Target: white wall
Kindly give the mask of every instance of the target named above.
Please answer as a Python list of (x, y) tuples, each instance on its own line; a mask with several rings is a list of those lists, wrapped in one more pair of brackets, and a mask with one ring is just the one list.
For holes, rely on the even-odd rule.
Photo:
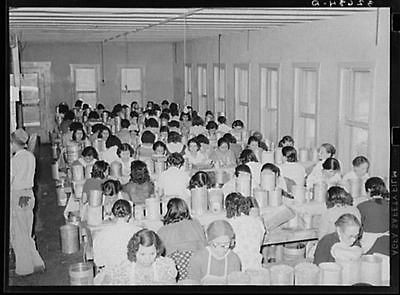
[[(280, 108), (279, 112), (280, 128), (278, 136), (282, 136), (293, 132), (294, 73), (293, 63), (320, 63), (320, 104), (318, 117), (319, 125), (317, 137), (317, 143), (329, 142), (338, 147), (339, 83), (339, 63), (350, 63), (357, 62), (374, 64), (375, 69), (373, 103), (371, 116), (370, 147), (371, 174), (383, 176), (388, 176), (389, 164), (389, 14), (389, 8), (381, 8), (377, 35), (376, 12), (367, 12), (307, 23), (290, 25), (258, 32), (251, 32), (248, 39), (248, 32), (221, 36), (221, 63), (227, 63), (227, 115), (230, 122), (234, 119), (233, 63), (250, 63), (250, 114), (249, 129), (259, 129), (260, 116), (259, 107), (259, 63), (279, 63), (281, 71)], [(212, 64), (218, 62), (218, 34), (214, 37), (187, 41), (186, 63), (192, 63), (194, 101), (193, 106), (197, 109), (197, 64), (206, 62), (208, 66), (209, 108), (214, 109), (213, 93)], [(174, 68), (174, 94), (177, 101), (183, 102), (183, 43), (178, 43), (178, 63)]]

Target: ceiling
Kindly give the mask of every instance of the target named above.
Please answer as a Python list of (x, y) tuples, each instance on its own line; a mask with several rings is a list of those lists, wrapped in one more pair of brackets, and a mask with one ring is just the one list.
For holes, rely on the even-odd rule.
[(9, 8), (9, 24), (10, 32), (19, 34), (23, 41), (54, 42), (104, 42), (127, 41), (153, 41), (176, 42), (198, 38), (214, 36), (244, 31), (256, 31), (314, 21), (319, 21), (335, 17), (373, 11), (377, 8), (335, 9), (295, 8), (173, 8), (47, 8), (38, 7), (34, 8)]

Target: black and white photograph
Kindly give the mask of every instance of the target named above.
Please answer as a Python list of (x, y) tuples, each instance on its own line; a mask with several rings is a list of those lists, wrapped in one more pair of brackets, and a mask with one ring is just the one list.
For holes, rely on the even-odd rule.
[(379, 7), (368, 0), (338, 1), (311, 0), (308, 7), (97, 7), (45, 6), (8, 6), (8, 39), (9, 127), (9, 194), (5, 196), (10, 222), (5, 228), (7, 240), (5, 285), (29, 290), (39, 286), (91, 288), (134, 286), (164, 286), (182, 288), (189, 286), (256, 286), (268, 289), (277, 286), (319, 286), (319, 293), (346, 286), (371, 288), (392, 286), (391, 265), (391, 217), (394, 202), (391, 198), (390, 53), (391, 7)]

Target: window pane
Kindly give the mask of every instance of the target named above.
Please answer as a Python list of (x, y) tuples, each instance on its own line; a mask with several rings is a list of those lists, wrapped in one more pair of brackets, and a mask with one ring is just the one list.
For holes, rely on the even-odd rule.
[(267, 69), (262, 67), (260, 75), (261, 73), (260, 83), (261, 81), (260, 89), (260, 93), (261, 107), (263, 108), (267, 108)]
[(300, 110), (302, 113), (315, 114), (316, 110), (317, 88), (318, 84), (317, 83), (317, 72), (313, 70), (302, 70), (300, 80), (301, 81), (300, 88), (300, 95), (299, 100)]
[(225, 69), (221, 68), (220, 73), (220, 81), (219, 85), (220, 91), (219, 95), (221, 98), (225, 98)]
[(297, 140), (299, 144), (299, 148), (303, 147), (310, 148), (315, 147), (315, 136), (316, 132), (315, 125), (315, 119), (305, 118), (300, 118), (299, 123), (299, 133), (298, 133), (300, 137)]
[(370, 88), (371, 78), (371, 73), (367, 71), (355, 71), (354, 74), (354, 99), (352, 105), (352, 120), (364, 122), (368, 123), (369, 110), (370, 94), (371, 86)]
[(240, 73), (240, 87), (239, 85), (240, 91), (240, 101), (243, 102), (248, 102), (248, 71), (246, 70), (241, 70)]
[(90, 105), (91, 107), (95, 107), (97, 102), (97, 97), (96, 92), (77, 92), (77, 96), (79, 100), (80, 99), (84, 101), (84, 103), (86, 103)]
[(235, 68), (235, 72), (234, 79), (235, 79), (234, 83), (235, 99), (238, 104), (239, 98), (239, 68)]
[(202, 93), (203, 95), (207, 95), (207, 74), (206, 69), (204, 66), (202, 69), (202, 76), (203, 74), (202, 81)]
[(38, 105), (24, 105), (23, 108), (23, 120), (25, 125), (30, 126), (40, 126), (40, 106)]
[(95, 69), (85, 69), (81, 68), (83, 69), (76, 69), (75, 73), (75, 77), (76, 91), (96, 91), (96, 73)]
[(362, 128), (352, 127), (348, 127), (352, 129), (351, 130), (350, 134), (351, 142), (350, 149), (351, 159), (359, 155), (362, 155), (367, 156), (368, 150), (368, 130)]
[(242, 120), (245, 126), (246, 129), (248, 125), (248, 108), (249, 107), (240, 105), (238, 109), (238, 111), (237, 115), (235, 119), (237, 119)]
[(214, 79), (214, 99), (216, 102), (219, 96), (219, 86), (218, 81), (219, 83), (218, 78), (218, 67), (214, 66), (213, 69), (214, 77), (213, 75)]
[(125, 68), (121, 69), (121, 89), (127, 91), (140, 91), (141, 89), (141, 69), (139, 68)]

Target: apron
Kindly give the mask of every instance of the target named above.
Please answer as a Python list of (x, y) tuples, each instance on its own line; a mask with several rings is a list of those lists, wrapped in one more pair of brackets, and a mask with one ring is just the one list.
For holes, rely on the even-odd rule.
[[(36, 268), (44, 267), (44, 263), (36, 248), (36, 244), (32, 237), (33, 215), (33, 210), (35, 203), (35, 198), (32, 189), (24, 189), (20, 190), (11, 190), (10, 233), (10, 243), (14, 251), (16, 260), (16, 266), (15, 273), (18, 275), (27, 275), (33, 273)], [(20, 196), (27, 196), (30, 198), (26, 207), (22, 208), (18, 205)]]
[(224, 285), (226, 284), (227, 276), (228, 264), (228, 260), (227, 255), (229, 254), (229, 250), (224, 257), (223, 256), (225, 266), (224, 267), (224, 275), (222, 276), (211, 275), (210, 272), (212, 256), (211, 252), (208, 246), (206, 248), (209, 254), (208, 255), (207, 270), (206, 274), (201, 280), (201, 284), (204, 285)]
[(360, 241), (362, 247), (363, 253), (365, 253), (369, 251), (372, 247), (377, 239), (383, 236), (389, 236), (389, 231), (387, 231), (383, 233), (372, 233), (364, 232), (362, 237)]

